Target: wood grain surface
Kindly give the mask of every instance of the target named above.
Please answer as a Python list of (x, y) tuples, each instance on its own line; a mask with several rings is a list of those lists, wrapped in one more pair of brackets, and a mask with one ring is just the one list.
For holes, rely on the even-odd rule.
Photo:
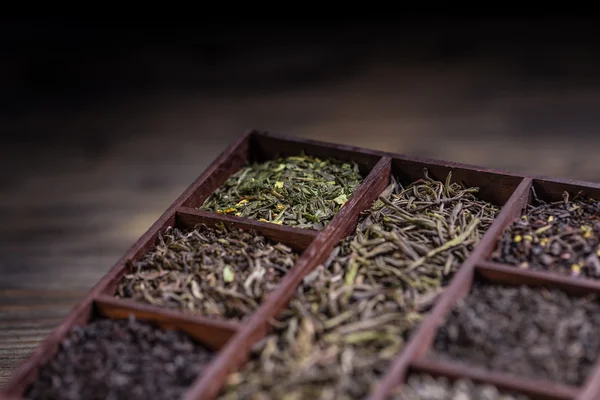
[[(0, 147), (1, 166), (0, 174), (0, 386), (40, 341), (153, 223), (173, 201), (229, 143), (249, 128), (255, 128), (376, 149), (524, 172), (600, 181), (600, 164), (596, 161), (600, 136), (592, 134), (600, 128), (595, 116), (600, 97), (599, 85), (555, 80), (499, 62), (501, 57), (482, 56), (445, 62), (390, 58), (388, 51), (373, 52), (350, 73), (306, 84), (280, 84), (261, 91), (252, 68), (241, 68), (238, 58), (220, 79), (225, 86), (228, 76), (245, 75), (258, 89), (242, 90), (230, 85), (221, 93), (173, 89), (160, 85), (148, 92), (129, 92), (119, 97), (72, 105), (48, 102), (19, 113), (1, 116), (0, 127), (13, 138)], [(313, 68), (327, 70), (341, 66), (331, 61), (336, 48), (303, 54)], [(146, 66), (149, 57), (158, 63), (161, 54), (146, 54), (130, 61), (132, 68)], [(269, 59), (275, 72), (288, 64), (272, 61), (290, 54), (274, 52)], [(166, 74), (176, 75), (179, 65), (174, 63)]]

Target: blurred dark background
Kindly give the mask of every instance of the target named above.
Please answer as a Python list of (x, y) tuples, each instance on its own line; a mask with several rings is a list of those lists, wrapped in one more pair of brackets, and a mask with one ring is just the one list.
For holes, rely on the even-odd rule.
[(308, 20), (198, 17), (185, 20), (91, 20), (57, 18), (0, 18), (1, 61), (0, 66), (0, 165), (0, 383), (102, 275), (229, 143), (247, 129), (252, 128), (379, 149), (524, 172), (600, 181), (600, 164), (597, 159), (600, 100), (598, 23), (591, 19), (543, 18), (499, 19), (399, 18), (389, 21), (312, 22)]

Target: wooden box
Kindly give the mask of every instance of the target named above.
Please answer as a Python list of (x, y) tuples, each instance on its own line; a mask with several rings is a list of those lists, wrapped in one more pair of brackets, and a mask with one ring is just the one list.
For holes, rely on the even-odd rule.
[[(539, 271), (528, 270), (491, 262), (490, 255), (502, 231), (521, 214), (526, 204), (530, 202), (532, 185), (541, 197), (555, 200), (565, 190), (571, 193), (581, 190), (593, 197), (600, 198), (600, 184), (547, 177), (521, 175), (449, 162), (421, 159), (403, 155), (297, 138), (287, 137), (251, 130), (227, 148), (139, 239), (17, 370), (1, 393), (7, 398), (20, 398), (35, 379), (39, 368), (53, 356), (70, 329), (75, 326), (85, 324), (96, 314), (116, 319), (126, 318), (132, 314), (140, 320), (151, 321), (165, 327), (182, 330), (219, 353), (210, 366), (187, 391), (186, 399), (211, 399), (218, 395), (230, 373), (240, 369), (246, 361), (253, 345), (270, 332), (272, 320), (286, 307), (304, 277), (327, 259), (334, 247), (355, 229), (359, 214), (370, 207), (389, 183), (391, 177), (408, 181), (421, 178), (425, 166), (431, 176), (442, 181), (451, 170), (453, 179), (480, 188), (478, 196), (502, 208), (500, 212), (477, 246), (460, 268), (431, 311), (391, 364), (387, 372), (370, 395), (371, 399), (386, 399), (393, 390), (398, 390), (411, 371), (422, 372), (451, 379), (469, 378), (477, 382), (490, 383), (501, 389), (516, 390), (535, 399), (600, 399), (600, 362), (582, 387), (573, 387), (555, 382), (535, 380), (458, 363), (429, 358), (428, 354), (439, 326), (459, 299), (468, 293), (475, 277), (495, 282), (557, 287), (577, 295), (600, 291), (600, 282)], [(272, 240), (281, 242), (301, 253), (296, 263), (266, 300), (243, 322), (180, 312), (114, 297), (117, 281), (155, 245), (158, 235), (168, 227), (192, 227), (200, 222), (210, 226), (220, 222), (246, 230), (254, 230)], [(222, 184), (248, 161), (261, 161), (280, 155), (295, 155), (302, 152), (320, 157), (332, 157), (357, 162), (364, 181), (330, 222), (320, 231), (302, 229), (244, 218), (199, 210), (199, 206)]]

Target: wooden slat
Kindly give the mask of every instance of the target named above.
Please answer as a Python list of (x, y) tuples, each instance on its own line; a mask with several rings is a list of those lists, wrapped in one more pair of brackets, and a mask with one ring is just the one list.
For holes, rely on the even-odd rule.
[[(452, 169), (462, 169), (514, 177), (520, 179), (526, 177), (534, 177), (535, 175), (507, 171), (499, 169), (452, 161), (442, 160), (406, 154), (400, 154), (388, 151), (374, 149), (361, 147), (321, 140), (302, 138), (292, 136), (284, 134), (264, 131), (255, 131), (253, 135), (271, 139), (275, 143), (279, 146), (283, 146), (287, 142), (296, 143), (301, 146), (310, 145), (321, 148), (330, 149), (330, 153), (336, 152), (340, 149), (352, 152), (362, 153), (382, 157), (388, 157), (394, 159), (399, 159), (414, 163), (418, 163), (431, 166), (440, 166)], [(270, 148), (278, 148), (274, 146)], [(567, 179), (565, 181), (571, 181)]]
[(393, 159), (392, 170), (396, 179), (408, 183), (423, 178), (423, 169), (427, 169), (429, 177), (444, 182), (450, 172), (453, 183), (456, 182), (463, 184), (468, 187), (477, 187), (478, 191), (474, 194), (479, 198), (498, 206), (504, 205), (508, 200), (522, 181), (522, 177), (504, 173), (500, 173), (487, 168), (467, 168), (457, 165), (434, 164), (418, 161), (408, 158), (399, 157)]
[(313, 230), (303, 229), (245, 218), (233, 216), (222, 215), (187, 207), (180, 207), (177, 211), (177, 225), (187, 229), (191, 229), (197, 224), (205, 224), (210, 227), (218, 223), (224, 223), (230, 227), (247, 230), (253, 230), (271, 240), (285, 244), (297, 251), (301, 251), (307, 248), (319, 233)]
[(252, 157), (252, 161), (263, 161), (278, 156), (289, 156), (296, 155), (302, 151), (313, 156), (323, 158), (330, 157), (334, 157), (339, 160), (352, 161), (357, 164), (362, 175), (365, 177), (382, 157), (378, 152), (349, 145), (328, 143), (320, 141), (301, 138), (296, 138), (273, 134), (268, 132), (255, 131), (250, 140), (250, 148)]
[(513, 390), (531, 397), (533, 400), (570, 400), (575, 399), (579, 392), (578, 388), (549, 381), (524, 378), (518, 376), (487, 370), (482, 368), (469, 366), (461, 363), (438, 360), (423, 359), (413, 360), (410, 366), (411, 371), (427, 373), (437, 376), (445, 376), (451, 379), (455, 379), (466, 378), (478, 382), (490, 384), (504, 390)]
[(558, 288), (572, 295), (584, 295), (590, 293), (600, 292), (600, 281), (592, 279), (580, 278), (575, 278), (545, 271), (531, 270), (503, 264), (486, 261), (479, 261), (475, 271), (486, 279), (494, 282), (514, 285), (545, 286)]
[(154, 323), (166, 329), (177, 329), (182, 331), (214, 350), (218, 350), (222, 348), (229, 339), (241, 328), (241, 324), (233, 321), (229, 321), (218, 318), (211, 318), (193, 314), (183, 313), (158, 307), (143, 304), (133, 301), (113, 298), (112, 296), (100, 295), (96, 298), (95, 304), (101, 314), (113, 319), (125, 319), (134, 314), (136, 319)]
[(577, 180), (553, 178), (549, 177), (534, 177), (533, 184), (537, 197), (545, 201), (558, 201), (562, 200), (562, 195), (565, 190), (570, 193), (572, 197), (580, 191), (582, 196), (594, 198), (600, 201), (600, 183), (577, 181)]

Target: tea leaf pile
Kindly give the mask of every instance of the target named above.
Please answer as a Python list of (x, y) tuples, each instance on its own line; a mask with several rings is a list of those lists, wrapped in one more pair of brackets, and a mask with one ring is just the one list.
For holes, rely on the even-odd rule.
[(249, 232), (235, 229), (230, 230), (221, 224), (212, 229), (202, 225), (189, 232), (169, 228), (161, 235), (155, 249), (147, 253), (143, 259), (133, 265), (133, 270), (123, 277), (117, 288), (117, 297), (129, 298), (159, 306), (200, 313), (209, 316), (242, 319), (254, 311), (260, 304), (269, 292), (275, 288), (283, 276), (292, 268), (298, 255), (281, 243), (273, 245), (262, 236)]
[(600, 324), (600, 299), (597, 294), (581, 297), (574, 297), (558, 289), (539, 288), (524, 286), (512, 286), (476, 281), (469, 295), (460, 301), (439, 330), (434, 343), (434, 356), (473, 364), (492, 370), (506, 372), (517, 376), (549, 380), (575, 386), (582, 385), (592, 369), (600, 351), (600, 338), (597, 334)]
[(315, 230), (322, 230), (349, 198), (362, 181), (357, 164), (353, 162), (344, 162), (333, 159), (321, 159), (311, 156), (302, 155), (276, 159), (261, 163), (255, 163), (243, 168), (233, 175), (205, 201), (200, 208), (204, 210), (244, 217), (262, 221)]
[(508, 227), (504, 232), (492, 256), (492, 260), (498, 262), (529, 269), (542, 270), (575, 277), (582, 277), (600, 279), (600, 202), (578, 196), (569, 200), (569, 194), (564, 192), (562, 201), (547, 203), (536, 198), (538, 205), (528, 205), (527, 213)]
[(41, 367), (39, 375), (27, 392), (26, 397), (32, 399), (89, 400), (120, 399), (144, 400), (149, 399), (170, 399), (181, 398), (184, 393), (204, 370), (214, 356), (214, 352), (197, 344), (186, 335), (178, 331), (158, 329), (150, 324), (132, 319), (126, 320), (97, 319), (82, 327), (73, 328), (56, 353), (48, 362)]

